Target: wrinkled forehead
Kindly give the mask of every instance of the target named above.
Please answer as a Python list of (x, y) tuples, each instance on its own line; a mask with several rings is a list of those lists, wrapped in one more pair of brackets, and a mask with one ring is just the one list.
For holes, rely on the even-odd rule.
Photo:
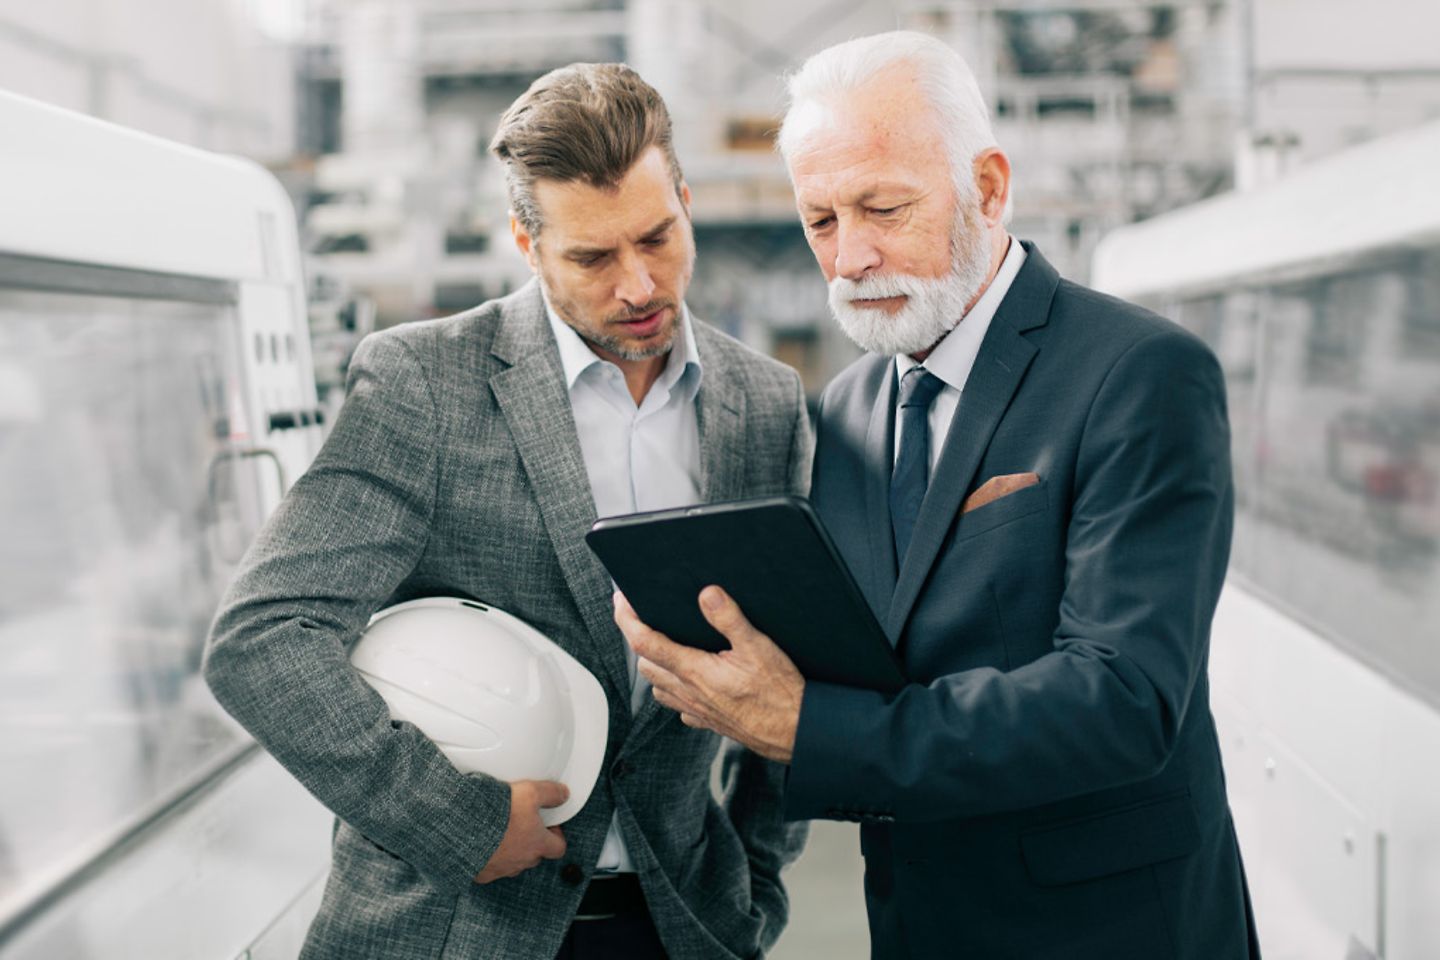
[(861, 89), (803, 100), (795, 104), (785, 120), (785, 132), (792, 169), (817, 155), (843, 152), (857, 156), (868, 155), (903, 158), (919, 154), (927, 163), (937, 156), (946, 156), (943, 124), (923, 90), (913, 68), (903, 64), (884, 68), (866, 80)]
[(870, 131), (882, 136), (935, 137), (940, 135), (941, 124), (925, 91), (918, 71), (914, 65), (901, 62), (889, 65), (869, 75), (854, 88), (840, 92), (834, 90), (798, 100), (792, 107), (785, 120), (786, 140), (794, 146), (815, 136), (858, 135)]
[(802, 203), (808, 199), (818, 201), (825, 195), (864, 193), (884, 183), (907, 183), (917, 188), (936, 187), (951, 179), (951, 160), (939, 128), (926, 112), (897, 113), (871, 109), (869, 104), (851, 104), (835, 101), (805, 105), (793, 118), (797, 122), (788, 159), (791, 178)]

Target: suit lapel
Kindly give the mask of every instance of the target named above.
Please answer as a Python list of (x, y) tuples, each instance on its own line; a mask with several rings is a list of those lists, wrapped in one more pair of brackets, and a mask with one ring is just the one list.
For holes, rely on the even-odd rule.
[[(895, 362), (887, 360), (868, 425), (864, 449), (864, 466), (867, 527), (871, 559), (868, 566), (871, 571), (870, 596), (878, 615), (893, 598), (896, 586), (896, 560), (889, 504), (889, 490), (894, 458), (894, 408), (896, 392)], [(890, 634), (892, 646), (898, 641), (898, 635)], [(873, 602), (878, 597), (879, 605)]]
[(532, 284), (531, 296), (518, 296), (515, 304), (504, 315), (491, 352), (512, 366), (491, 378), (491, 388), (519, 453), (553, 549), (588, 631), (591, 655), (582, 659), (600, 666), (612, 698), (623, 692), (620, 701), (625, 717), (629, 715), (629, 669), (620, 636), (610, 617), (612, 580), (582, 538), (596, 518), (590, 484), (578, 439), (560, 358), (546, 320), (538, 285)]
[[(691, 317), (702, 370), (701, 387), (696, 396), (696, 410), (700, 441), (702, 465), (701, 498), (706, 504), (745, 497), (745, 395), (720, 351), (713, 346), (710, 330)], [(672, 712), (647, 694), (636, 713), (625, 747), (626, 752), (638, 749)]]
[(745, 448), (743, 429), (745, 413), (745, 395), (733, 378), (719, 351), (711, 347), (709, 331), (693, 320), (692, 327), (695, 333), (702, 371), (701, 387), (695, 399), (703, 469), (701, 496), (703, 502), (710, 503), (737, 499), (744, 496)]
[(902, 562), (886, 625), (892, 640), (898, 641), (921, 589), (968, 490), (998, 424), (1039, 348), (1022, 334), (1045, 323), (1059, 276), (1030, 244), (1025, 244), (1027, 258), (995, 315), (964, 389), (918, 518), (909, 551)]

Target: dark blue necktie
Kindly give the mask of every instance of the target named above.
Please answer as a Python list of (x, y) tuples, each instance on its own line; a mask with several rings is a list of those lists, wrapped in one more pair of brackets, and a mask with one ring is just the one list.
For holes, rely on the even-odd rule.
[(928, 485), (929, 449), (928, 410), (934, 398), (944, 387), (944, 382), (919, 365), (906, 372), (899, 391), (900, 425), (900, 442), (891, 480), (889, 500), (897, 567), (902, 566)]

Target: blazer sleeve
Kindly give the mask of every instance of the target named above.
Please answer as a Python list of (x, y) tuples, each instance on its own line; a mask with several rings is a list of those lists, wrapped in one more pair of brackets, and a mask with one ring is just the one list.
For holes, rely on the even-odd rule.
[(979, 815), (1034, 806), (1150, 777), (1165, 765), (1206, 661), (1210, 623), (1227, 566), (1233, 513), (1229, 437), (1223, 379), (1215, 358), (1201, 342), (1175, 329), (1140, 338), (1115, 361), (1095, 395), (1081, 435), (1067, 534), (1064, 585), (1052, 652), (1016, 670), (972, 669), (906, 688), (890, 699), (872, 692), (818, 683), (807, 684), (787, 792), (788, 816), (857, 819), (873, 816), (917, 821)]
[(392, 722), (384, 702), (350, 665), (347, 653), (372, 615), (413, 569), (424, 551), (435, 498), (438, 464), (437, 415), (423, 369), (400, 337), (382, 333), (363, 340), (351, 363), (347, 398), (330, 436), (308, 472), (299, 478), (249, 550), (212, 626), (203, 674), (219, 701), (268, 751), (329, 809), (381, 848), (406, 861), (435, 884), (458, 891), (466, 888), (498, 847), (509, 818), (509, 788), (500, 781), (462, 776), (427, 738), (410, 724)]
[[(808, 835), (808, 824), (785, 821), (783, 801), (786, 767), (766, 759), (735, 742), (725, 740), (720, 764), (724, 808), (744, 845), (750, 865), (752, 910), (765, 917), (760, 939), (763, 950), (771, 950), (788, 921), (789, 900), (780, 872), (801, 855)], [(813, 436), (800, 379), (792, 374), (794, 416), (784, 492), (804, 496), (809, 486)]]

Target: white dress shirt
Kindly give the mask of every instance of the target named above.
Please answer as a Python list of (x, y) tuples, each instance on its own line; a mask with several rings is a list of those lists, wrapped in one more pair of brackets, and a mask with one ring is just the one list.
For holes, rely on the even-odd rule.
[[(681, 304), (679, 329), (663, 370), (638, 407), (631, 396), (620, 367), (595, 355), (583, 339), (558, 317), (547, 302), (547, 316), (558, 346), (583, 457), (598, 517), (692, 505), (701, 502), (701, 458), (695, 400), (700, 385), (701, 369), (687, 307)], [(634, 872), (635, 868), (622, 839), (614, 817), (596, 866), (599, 871)], [(636, 670), (636, 657), (627, 644), (625, 650), (630, 669), (632, 713), (648, 696), (649, 684)]]
[[(940, 456), (963, 391), (991, 322), (1026, 258), (1024, 247), (1012, 237), (1009, 241), (1009, 248), (994, 279), (984, 293), (951, 332), (944, 337), (923, 363), (924, 368), (946, 384), (932, 402), (928, 412), (928, 423), (931, 441), (929, 445), (929, 471), (932, 476)], [(896, 355), (897, 384), (909, 369), (919, 365), (910, 355)], [(900, 409), (897, 403), (895, 414), (893, 459), (898, 457), (901, 427)]]

